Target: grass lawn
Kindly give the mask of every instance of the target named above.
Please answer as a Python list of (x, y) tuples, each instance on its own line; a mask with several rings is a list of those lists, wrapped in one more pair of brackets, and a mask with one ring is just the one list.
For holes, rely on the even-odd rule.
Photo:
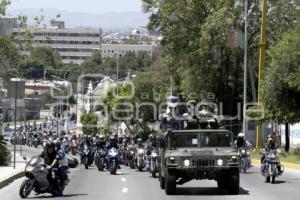
[[(292, 154), (293, 150), (291, 150), (291, 153), (287, 153), (283, 151), (285, 150), (280, 150), (283, 152), (280, 155), (280, 161), (283, 162), (291, 163), (296, 164), (300, 164), (300, 155), (295, 155), (297, 154), (293, 153)], [(258, 150), (255, 149), (251, 151), (251, 158), (254, 159), (260, 160), (259, 150)]]

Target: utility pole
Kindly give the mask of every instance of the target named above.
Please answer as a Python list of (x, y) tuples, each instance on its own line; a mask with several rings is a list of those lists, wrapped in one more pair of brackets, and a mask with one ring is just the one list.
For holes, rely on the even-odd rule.
[(247, 20), (248, 16), (248, 0), (245, 0), (245, 6), (244, 27), (245, 25), (244, 29), (245, 33), (244, 37), (244, 87), (243, 110), (243, 130), (245, 139), (246, 139), (247, 123), (246, 117), (247, 101), (247, 67), (248, 57), (247, 53), (248, 49), (248, 43), (247, 28), (248, 24)]
[[(261, 29), (260, 42), (259, 61), (259, 69), (258, 88), (258, 106), (261, 107), (260, 105), (262, 100), (262, 96), (263, 92), (261, 88), (261, 85), (264, 78), (265, 62), (265, 58), (266, 38), (266, 27), (267, 7), (267, 0), (262, 0), (262, 10)], [(258, 124), (257, 127), (256, 144), (256, 148), (261, 148), (263, 144), (262, 125), (263, 124)]]

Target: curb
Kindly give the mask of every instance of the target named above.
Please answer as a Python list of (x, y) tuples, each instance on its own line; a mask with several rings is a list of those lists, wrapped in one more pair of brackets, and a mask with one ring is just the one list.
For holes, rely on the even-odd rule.
[(24, 170), (19, 170), (21, 171), (16, 172), (9, 177), (5, 178), (1, 180), (0, 181), (0, 189), (8, 185), (17, 179), (18, 179), (24, 176), (25, 174), (24, 175)]
[[(299, 164), (295, 164), (291, 163), (281, 162), (282, 165), (286, 168), (298, 170), (300, 170), (300, 166)], [(260, 160), (253, 159), (251, 160), (252, 164), (256, 165), (260, 165), (260, 163), (261, 165)]]

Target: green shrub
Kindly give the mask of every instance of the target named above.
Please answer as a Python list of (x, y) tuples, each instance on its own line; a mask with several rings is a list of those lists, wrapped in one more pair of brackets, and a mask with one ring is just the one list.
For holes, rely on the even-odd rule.
[(4, 140), (2, 135), (0, 135), (0, 166), (7, 166), (10, 162), (11, 154), (10, 156), (10, 151), (7, 149), (6, 144)]

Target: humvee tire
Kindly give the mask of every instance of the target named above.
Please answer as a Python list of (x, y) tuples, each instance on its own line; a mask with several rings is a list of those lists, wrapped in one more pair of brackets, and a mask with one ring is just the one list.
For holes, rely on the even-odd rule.
[(166, 175), (165, 180), (165, 193), (168, 195), (172, 195), (176, 194), (176, 177), (173, 175), (168, 175), (170, 174)]
[(229, 194), (239, 194), (240, 185), (240, 181), (239, 170), (233, 170), (231, 171), (230, 172), (228, 178), (228, 190)]
[(223, 180), (218, 180), (217, 182), (218, 188), (222, 190), (225, 189), (226, 189), (226, 182)]

